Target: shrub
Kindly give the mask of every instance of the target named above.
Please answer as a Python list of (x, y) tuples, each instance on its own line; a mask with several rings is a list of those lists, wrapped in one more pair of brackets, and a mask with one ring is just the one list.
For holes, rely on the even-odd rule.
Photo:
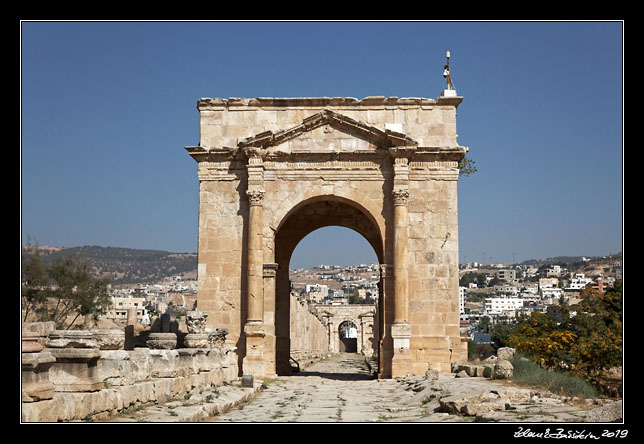
[(511, 361), (514, 368), (513, 380), (522, 385), (538, 387), (542, 387), (553, 393), (557, 394), (587, 398), (596, 398), (598, 395), (597, 390), (589, 383), (581, 378), (546, 369), (532, 362), (533, 361), (520, 353), (516, 353)]

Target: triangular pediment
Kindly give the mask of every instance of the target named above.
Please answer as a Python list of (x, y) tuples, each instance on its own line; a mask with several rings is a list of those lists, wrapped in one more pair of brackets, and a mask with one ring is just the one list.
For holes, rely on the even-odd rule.
[(271, 131), (266, 131), (245, 139), (239, 142), (239, 148), (255, 147), (264, 149), (277, 146), (309, 134), (318, 129), (327, 126), (333, 129), (363, 140), (374, 146), (384, 148), (403, 146), (417, 147), (417, 142), (404, 134), (387, 129), (383, 130), (373, 126), (328, 109), (324, 110), (306, 118), (298, 125), (287, 129), (275, 132)]

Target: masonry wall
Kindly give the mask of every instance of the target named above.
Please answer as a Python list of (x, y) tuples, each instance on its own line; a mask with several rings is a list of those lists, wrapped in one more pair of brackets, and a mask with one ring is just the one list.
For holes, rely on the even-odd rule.
[(181, 397), (192, 391), (200, 391), (234, 381), (238, 378), (237, 359), (233, 349), (197, 349), (153, 350), (145, 348), (138, 348), (134, 350), (101, 350), (101, 357), (98, 361), (98, 374), (105, 387), (101, 390), (89, 392), (55, 392), (53, 398), (36, 402), (22, 403), (21, 419), (25, 422), (61, 422), (78, 421), (94, 415), (110, 415), (131, 407), (149, 403), (164, 403), (173, 398)]
[(290, 320), (291, 326), (290, 331), (291, 349), (290, 354), (299, 364), (302, 367), (318, 360), (328, 357), (330, 354), (327, 328), (319, 317), (309, 309), (307, 302), (297, 297), (296, 293), (292, 293), (290, 304)]

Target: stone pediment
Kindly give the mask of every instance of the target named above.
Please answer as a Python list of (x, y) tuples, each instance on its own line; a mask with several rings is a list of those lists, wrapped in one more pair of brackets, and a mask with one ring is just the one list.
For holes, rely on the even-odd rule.
[(372, 147), (384, 148), (399, 147), (416, 147), (418, 143), (406, 135), (389, 129), (382, 130), (378, 128), (325, 108), (324, 110), (306, 118), (298, 125), (287, 129), (275, 132), (271, 131), (266, 131), (240, 141), (238, 145), (241, 148), (261, 148), (266, 149), (284, 144), (311, 135), (317, 130), (323, 127), (327, 127), (366, 142)]

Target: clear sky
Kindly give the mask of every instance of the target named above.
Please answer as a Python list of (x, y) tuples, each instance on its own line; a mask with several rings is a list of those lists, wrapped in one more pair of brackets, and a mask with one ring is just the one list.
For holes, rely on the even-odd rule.
[[(623, 250), (623, 22), (422, 22), (23, 22), (21, 26), (21, 243), (29, 236), (41, 245), (65, 246), (94, 245), (196, 252), (198, 224), (198, 183), (195, 164), (183, 147), (199, 144), (199, 97), (364, 97), (369, 96), (438, 97), (444, 85), (443, 70), (446, 49), (451, 52), (451, 71), (458, 94), (464, 98), (457, 115), (458, 144), (469, 147), (479, 172), (459, 180), (459, 261), (507, 261), (570, 255), (603, 255)], [(329, 228), (310, 234), (295, 251), (291, 268), (332, 262), (341, 265), (376, 262), (374, 253), (363, 238), (345, 229)]]

